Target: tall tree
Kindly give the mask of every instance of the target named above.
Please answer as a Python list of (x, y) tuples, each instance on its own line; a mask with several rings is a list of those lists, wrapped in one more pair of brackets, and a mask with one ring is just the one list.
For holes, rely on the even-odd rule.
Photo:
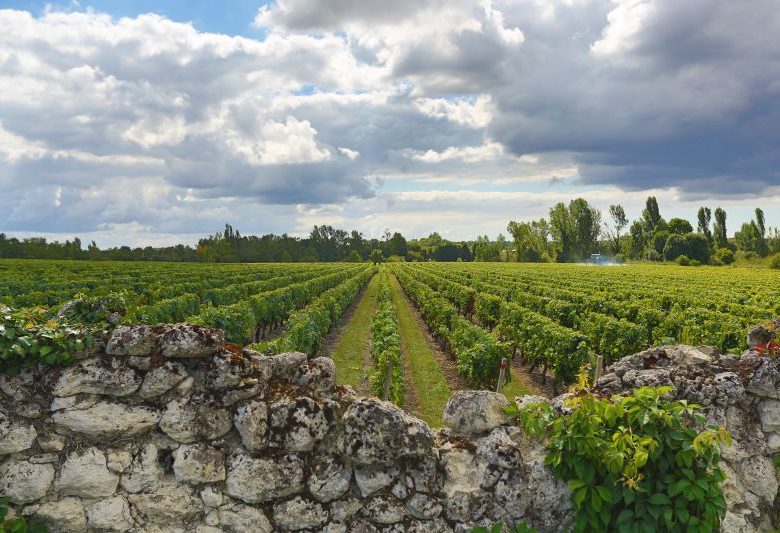
[(757, 225), (759, 239), (758, 240), (758, 252), (761, 257), (765, 257), (768, 253), (768, 249), (766, 239), (766, 235), (765, 216), (763, 210), (760, 208), (756, 208), (755, 212), (756, 222), (756, 227)]
[(719, 207), (715, 209), (714, 215), (715, 221), (713, 228), (713, 235), (715, 242), (717, 248), (728, 248), (727, 227), (726, 225), (727, 217), (726, 211)]
[(613, 222), (613, 229), (610, 233), (613, 251), (616, 254), (620, 252), (620, 237), (621, 232), (628, 224), (628, 220), (624, 209), (621, 205), (617, 204), (615, 205), (610, 205), (609, 212)]
[(643, 220), (650, 234), (654, 233), (662, 219), (657, 200), (654, 196), (649, 196), (646, 201), (646, 206), (642, 213)]
[(551, 234), (556, 242), (558, 250), (556, 261), (561, 262), (567, 262), (573, 260), (573, 249), (575, 237), (575, 231), (574, 224), (569, 211), (563, 202), (558, 202), (550, 211), (549, 217)]
[(601, 233), (601, 213), (590, 205), (584, 198), (577, 198), (570, 203), (569, 209), (574, 225), (575, 230), (574, 253), (576, 259), (582, 259), (590, 256), (591, 253), (597, 251), (598, 243), (598, 239)]
[(713, 239), (712, 233), (710, 227), (712, 215), (711, 209), (708, 207), (701, 207), (698, 211), (697, 217), (698, 221), (698, 232), (706, 236), (711, 243)]

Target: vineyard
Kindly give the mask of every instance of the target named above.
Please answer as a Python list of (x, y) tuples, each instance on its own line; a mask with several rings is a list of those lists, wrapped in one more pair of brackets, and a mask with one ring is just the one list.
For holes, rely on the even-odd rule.
[[(391, 400), (403, 405), (404, 384), (397, 311), (412, 302), (432, 339), (451, 359), (461, 379), (448, 388), (495, 388), (502, 360), (523, 364), (525, 368), (553, 378), (556, 384), (570, 383), (584, 363), (594, 364), (600, 355), (605, 364), (654, 345), (678, 343), (715, 346), (723, 353), (743, 351), (748, 328), (780, 314), (780, 273), (759, 269), (729, 269), (727, 280), (721, 269), (691, 269), (651, 265), (612, 267), (494, 263), (396, 263), (380, 268), (364, 264), (335, 263), (222, 265), (9, 260), (0, 262), (0, 303), (4, 305), (1, 348), (4, 367), (12, 369), (27, 361), (41, 360), (49, 364), (68, 363), (71, 354), (91, 347), (105, 330), (121, 324), (188, 323), (225, 330), (225, 340), (264, 353), (299, 351), (313, 356), (321, 350), (321, 343), (379, 270), (378, 305), (366, 334), (373, 340), (369, 368), (363, 369), (368, 389), (380, 397), (387, 388)], [(397, 279), (408, 300), (394, 301), (391, 288)], [(512, 382), (512, 372), (507, 372), (505, 381)]]

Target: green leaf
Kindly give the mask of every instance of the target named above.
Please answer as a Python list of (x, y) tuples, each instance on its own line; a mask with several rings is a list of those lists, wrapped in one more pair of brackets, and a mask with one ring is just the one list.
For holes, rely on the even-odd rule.
[(670, 505), (671, 501), (667, 495), (660, 493), (654, 493), (648, 500), (651, 504), (656, 505)]

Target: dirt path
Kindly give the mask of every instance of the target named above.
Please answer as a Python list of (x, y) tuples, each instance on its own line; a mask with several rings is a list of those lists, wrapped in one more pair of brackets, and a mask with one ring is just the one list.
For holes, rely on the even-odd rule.
[(359, 394), (370, 395), (370, 389), (367, 378), (368, 370), (372, 364), (372, 360), (370, 352), (371, 341), (370, 324), (377, 305), (378, 276), (374, 276), (343, 314), (337, 327), (332, 329), (320, 347), (319, 354), (333, 359), (337, 368), (337, 380), (339, 384), (352, 386)]

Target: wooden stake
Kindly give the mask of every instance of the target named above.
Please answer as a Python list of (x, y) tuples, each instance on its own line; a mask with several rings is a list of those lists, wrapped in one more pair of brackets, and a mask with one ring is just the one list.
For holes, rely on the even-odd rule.
[(500, 364), (500, 368), (498, 380), (496, 390), (496, 392), (500, 393), (502, 388), (503, 388), (503, 384), (505, 377), (506, 362), (506, 358), (502, 358)]
[(392, 359), (388, 359), (387, 364), (387, 372), (384, 389), (383, 400), (388, 401), (390, 394), (390, 390), (392, 378)]

